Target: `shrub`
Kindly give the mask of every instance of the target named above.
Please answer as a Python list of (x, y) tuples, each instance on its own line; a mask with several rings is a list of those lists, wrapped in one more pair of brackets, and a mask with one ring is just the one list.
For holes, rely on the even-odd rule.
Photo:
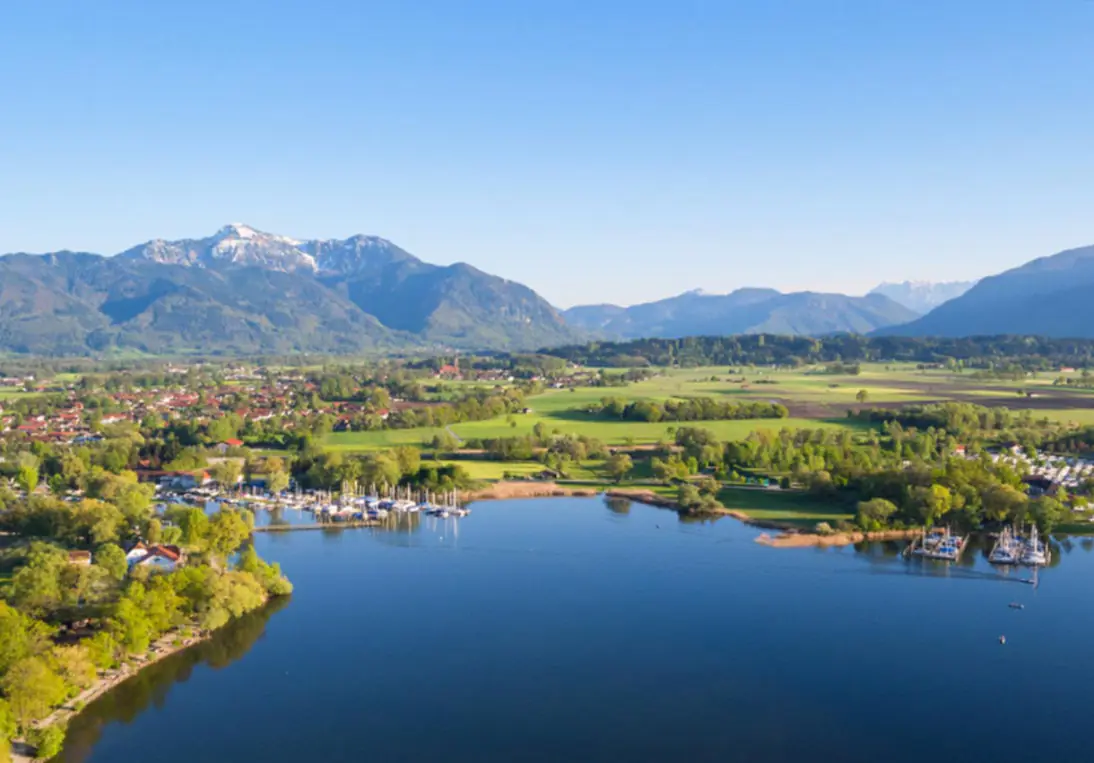
[(36, 757), (47, 760), (56, 756), (62, 749), (65, 737), (65, 730), (61, 724), (54, 724), (47, 727), (32, 729), (27, 735), (27, 740), (36, 749)]

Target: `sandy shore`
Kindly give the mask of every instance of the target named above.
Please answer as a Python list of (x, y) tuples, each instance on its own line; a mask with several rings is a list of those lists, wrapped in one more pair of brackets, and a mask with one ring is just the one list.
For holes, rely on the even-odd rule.
[(516, 499), (542, 497), (562, 497), (571, 496), (590, 497), (598, 495), (599, 491), (594, 488), (560, 485), (554, 482), (506, 481), (500, 481), (488, 487), (470, 493), (465, 496), (468, 501)]
[(845, 546), (867, 541), (903, 540), (917, 537), (922, 531), (918, 529), (910, 530), (891, 530), (872, 532), (840, 532), (824, 535), (814, 533), (784, 532), (774, 536), (764, 533), (755, 539), (757, 543), (776, 548), (791, 548)]
[[(66, 723), (88, 704), (145, 668), (170, 656), (208, 639), (213, 633), (194, 631), (185, 636), (178, 632), (168, 633), (153, 643), (146, 655), (132, 658), (117, 668), (101, 672), (93, 685), (68, 701), (36, 724), (38, 728), (48, 727), (57, 723)], [(31, 763), (35, 758), (29, 757), (30, 750), (26, 744), (20, 741), (14, 741), (11, 759), (13, 763)]]

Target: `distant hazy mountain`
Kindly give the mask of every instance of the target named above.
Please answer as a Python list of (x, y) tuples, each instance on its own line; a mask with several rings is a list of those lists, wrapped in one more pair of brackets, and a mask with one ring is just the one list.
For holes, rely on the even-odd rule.
[(921, 281), (905, 281), (900, 283), (883, 283), (874, 288), (870, 293), (883, 295), (919, 314), (926, 314), (943, 303), (962, 295), (975, 285), (976, 281), (931, 282)]
[(882, 327), (913, 320), (916, 314), (883, 295), (873, 294), (862, 297), (806, 292), (783, 294), (773, 289), (739, 289), (727, 295), (711, 295), (697, 291), (658, 301), (625, 308), (611, 305), (582, 306), (563, 311), (564, 318), (574, 326), (607, 338), (627, 339), (646, 337), (671, 338), (687, 336), (756, 333), (819, 335), (840, 332), (866, 333)]
[(0, 257), (0, 350), (46, 354), (74, 354), (111, 349), (133, 349), (149, 352), (253, 353), (262, 352), (355, 352), (381, 347), (443, 344), (472, 348), (525, 349), (575, 340), (579, 335), (565, 324), (559, 313), (531, 289), (461, 264), (443, 267), (425, 263), (384, 239), (362, 235), (343, 240), (305, 241), (264, 233), (242, 225), (228, 225), (209, 238), (147, 242), (113, 257), (65, 252), (43, 255), (15, 254)]
[(963, 295), (943, 304), (925, 316), (902, 326), (887, 328), (877, 333), (911, 336), (955, 336), (1013, 334), (1085, 338), (1094, 337), (1094, 301), (1091, 296), (1094, 285), (1094, 245), (1044, 257), (980, 281)]

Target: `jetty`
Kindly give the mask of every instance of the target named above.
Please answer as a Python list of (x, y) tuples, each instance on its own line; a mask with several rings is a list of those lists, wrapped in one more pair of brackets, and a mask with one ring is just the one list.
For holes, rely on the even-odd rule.
[(925, 529), (904, 551), (905, 556), (909, 558), (914, 556), (941, 561), (954, 562), (959, 561), (968, 543), (969, 536), (954, 536), (948, 528), (943, 531), (933, 530), (928, 534)]
[(253, 532), (277, 533), (284, 532), (314, 530), (336, 530), (358, 528), (368, 528), (381, 526), (381, 521), (370, 519), (366, 520), (356, 520), (332, 522), (320, 522), (296, 524), (279, 524), (254, 527)]

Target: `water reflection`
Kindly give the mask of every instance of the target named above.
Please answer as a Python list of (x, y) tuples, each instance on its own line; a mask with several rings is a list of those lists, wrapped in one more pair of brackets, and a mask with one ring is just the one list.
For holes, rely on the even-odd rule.
[(63, 751), (54, 761), (66, 763), (78, 763), (88, 758), (106, 726), (114, 722), (130, 723), (150, 707), (162, 708), (172, 688), (177, 684), (188, 681), (196, 667), (203, 665), (219, 670), (242, 658), (263, 635), (269, 618), (290, 604), (290, 597), (281, 597), (273, 600), (262, 609), (244, 616), (220, 630), (211, 638), (144, 669), (93, 702), (71, 722)]
[(629, 515), (632, 505), (632, 500), (622, 497), (615, 497), (609, 496), (605, 498), (605, 505), (609, 511), (615, 514), (624, 516)]

